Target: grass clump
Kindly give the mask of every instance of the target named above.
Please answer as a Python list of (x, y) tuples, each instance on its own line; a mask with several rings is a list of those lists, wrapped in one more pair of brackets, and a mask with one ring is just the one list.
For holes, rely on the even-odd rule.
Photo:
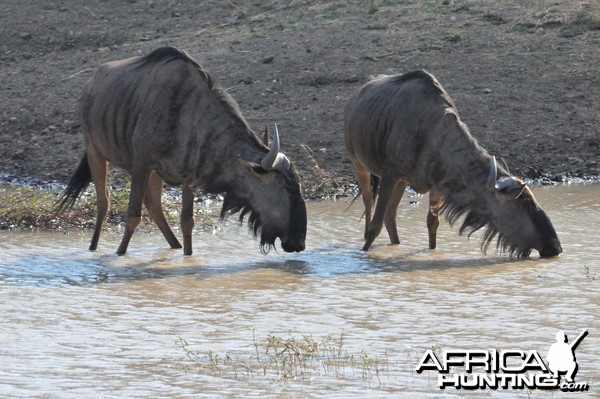
[(341, 14), (342, 10), (346, 8), (346, 4), (339, 2), (341, 3), (334, 3), (326, 7), (321, 15), (322, 18), (326, 20), (335, 20), (341, 17)]
[(483, 19), (486, 21), (495, 25), (499, 25), (507, 23), (507, 20), (499, 14), (491, 12), (488, 12), (483, 15)]
[(590, 5), (585, 6), (573, 12), (568, 20), (569, 20), (569, 26), (573, 29), (580, 33), (587, 31), (596, 30), (600, 30), (600, 14), (596, 12), (592, 9)]
[(306, 157), (312, 165), (312, 167), (305, 171), (298, 171), (298, 172), (303, 183), (303, 189), (305, 197), (310, 198), (317, 198), (329, 189), (328, 185), (330, 181), (326, 172), (320, 165), (315, 156), (317, 156), (310, 147), (302, 143), (300, 146), (304, 152)]
[(58, 197), (54, 192), (27, 187), (8, 185), (0, 186), (0, 229), (32, 228), (41, 226), (56, 227), (61, 223), (53, 214), (51, 210)]
[(593, 8), (590, 4), (583, 4), (573, 8), (567, 8), (563, 6), (558, 6), (550, 7), (533, 15), (526, 16), (523, 20), (516, 24), (517, 29), (525, 30), (532, 33), (536, 31), (540, 28), (547, 30), (557, 29), (561, 36), (566, 37), (571, 37), (583, 34), (589, 31), (600, 30), (600, 15), (597, 8)]
[[(58, 214), (56, 207), (61, 197), (61, 193), (56, 190), (41, 189), (35, 187), (6, 184), (0, 186), (0, 229), (20, 229), (43, 228), (48, 229), (75, 228), (93, 228), (96, 222), (97, 215), (95, 190), (89, 189), (78, 199), (74, 207)], [(120, 224), (125, 222), (129, 198), (130, 188), (128, 183), (121, 186), (109, 187), (110, 204), (109, 213), (107, 217), (107, 227)], [(166, 217), (170, 224), (178, 226), (181, 204), (175, 201), (163, 199), (163, 209)], [(214, 225), (214, 219), (209, 216), (206, 210), (195, 209), (196, 225), (202, 227)], [(142, 222), (146, 225), (151, 225), (152, 221), (144, 210)]]
[(367, 13), (370, 15), (377, 13), (379, 10), (379, 8), (375, 2), (375, 0), (371, 0), (368, 8)]
[[(62, 194), (55, 190), (42, 189), (34, 187), (13, 185), (0, 185), (0, 229), (48, 228), (53, 229), (68, 227), (90, 228), (94, 226), (96, 217), (96, 197), (94, 193), (85, 192), (73, 208), (60, 213), (56, 213), (56, 206)], [(108, 219), (108, 224), (117, 224), (124, 221), (129, 197), (129, 187), (109, 189), (111, 204)]]
[(389, 370), (387, 355), (382, 358), (374, 356), (363, 350), (355, 353), (348, 352), (344, 346), (344, 337), (343, 332), (338, 339), (328, 335), (318, 340), (310, 334), (281, 336), (270, 334), (264, 339), (257, 339), (253, 330), (253, 348), (249, 348), (250, 355), (246, 354), (235, 355), (230, 353), (218, 354), (210, 350), (203, 353), (191, 350), (188, 342), (182, 338), (175, 339), (174, 343), (184, 351), (186, 355), (198, 368), (199, 372), (211, 375), (217, 375), (239, 379), (249, 379), (262, 378), (278, 382), (294, 381), (299, 382), (311, 382), (318, 376), (333, 377), (337, 379), (358, 378), (369, 381), (376, 380), (381, 386), (381, 376)]
[(594, 281), (598, 279), (597, 273), (592, 273), (589, 266), (585, 264), (584, 269), (584, 274), (588, 281)]

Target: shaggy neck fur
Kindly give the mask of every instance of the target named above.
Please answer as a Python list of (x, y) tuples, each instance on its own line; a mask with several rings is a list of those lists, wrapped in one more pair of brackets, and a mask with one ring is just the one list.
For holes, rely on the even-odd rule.
[[(485, 253), (496, 236), (497, 240), (496, 250), (501, 253), (507, 253), (511, 256), (528, 256), (532, 251), (528, 248), (523, 248), (509, 240), (509, 238), (502, 234), (492, 222), (492, 209), (497, 204), (497, 200), (492, 192), (488, 191), (486, 185), (490, 167), (491, 157), (476, 141), (470, 134), (467, 128), (453, 111), (444, 116), (449, 119), (454, 128), (450, 134), (454, 135), (449, 148), (441, 155), (438, 167), (446, 171), (441, 179), (434, 183), (435, 188), (443, 195), (444, 201), (440, 210), (452, 227), (458, 219), (464, 216), (459, 232), (460, 236), (465, 234), (469, 237), (478, 230), (483, 229), (481, 241), (481, 249)], [(461, 167), (457, 165), (456, 159), (449, 159), (448, 154), (453, 154), (453, 149), (461, 147), (465, 149), (461, 154)], [(498, 167), (498, 177), (509, 176), (502, 168)], [(530, 206), (538, 208), (532, 200)]]

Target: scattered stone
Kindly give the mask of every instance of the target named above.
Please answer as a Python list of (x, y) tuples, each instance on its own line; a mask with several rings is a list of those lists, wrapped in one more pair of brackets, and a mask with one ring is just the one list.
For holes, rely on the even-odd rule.
[(265, 20), (266, 18), (265, 14), (260, 13), (249, 18), (249, 21), (254, 22), (260, 22)]
[(274, 56), (267, 56), (262, 59), (262, 63), (265, 64), (269, 64), (273, 62), (274, 58)]
[(32, 36), (30, 33), (27, 32), (23, 32), (21, 33), (20, 33), (19, 37), (24, 40), (29, 40), (33, 37)]
[(576, 32), (573, 30), (569, 29), (565, 29), (561, 31), (560, 36), (566, 38), (571, 38), (576, 36)]
[(485, 94), (491, 94), (492, 92), (493, 91), (489, 88), (484, 88), (482, 92)]
[(572, 157), (568, 157), (569, 162), (572, 164), (584, 164), (585, 161), (582, 159), (578, 157), (574, 157), (570, 156)]

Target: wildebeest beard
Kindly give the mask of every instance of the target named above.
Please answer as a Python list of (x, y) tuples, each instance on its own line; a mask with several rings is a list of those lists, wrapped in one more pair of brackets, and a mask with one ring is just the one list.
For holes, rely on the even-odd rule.
[(277, 238), (277, 234), (266, 224), (262, 221), (260, 213), (253, 208), (249, 201), (239, 196), (232, 191), (228, 191), (225, 195), (222, 209), (220, 217), (224, 219), (230, 214), (240, 212), (239, 221), (241, 225), (247, 215), (248, 217), (248, 225), (249, 229), (256, 238), (260, 232), (260, 246), (262, 254), (267, 254), (271, 248), (275, 248), (275, 241)]
[(478, 230), (484, 229), (481, 240), (481, 249), (485, 254), (489, 246), (496, 236), (498, 237), (496, 248), (499, 253), (506, 253), (510, 256), (523, 257), (528, 257), (533, 249), (520, 246), (512, 241), (498, 230), (490, 221), (490, 215), (483, 212), (474, 207), (458, 203), (450, 194), (445, 198), (440, 211), (445, 217), (451, 226), (464, 214), (464, 220), (459, 230), (459, 235), (465, 234), (469, 237)]

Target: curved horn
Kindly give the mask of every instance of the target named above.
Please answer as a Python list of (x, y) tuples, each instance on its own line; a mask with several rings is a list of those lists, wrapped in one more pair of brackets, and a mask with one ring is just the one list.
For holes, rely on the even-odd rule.
[(497, 165), (495, 156), (492, 156), (492, 160), (490, 168), (490, 170), (486, 184), (487, 189), (492, 192), (496, 190), (497, 172)]
[(262, 168), (266, 170), (270, 170), (274, 169), (274, 165), (279, 151), (279, 136), (277, 126), (278, 125), (274, 124), (274, 131), (273, 140), (271, 144), (269, 152), (265, 156), (261, 162)]
[(284, 171), (290, 168), (290, 163), (287, 157), (283, 154), (279, 152), (280, 147), (279, 142), (279, 138), (278, 129), (276, 124), (274, 124), (274, 129), (273, 140), (270, 147), (269, 153), (265, 156), (261, 162), (261, 167), (266, 170), (277, 170)]

